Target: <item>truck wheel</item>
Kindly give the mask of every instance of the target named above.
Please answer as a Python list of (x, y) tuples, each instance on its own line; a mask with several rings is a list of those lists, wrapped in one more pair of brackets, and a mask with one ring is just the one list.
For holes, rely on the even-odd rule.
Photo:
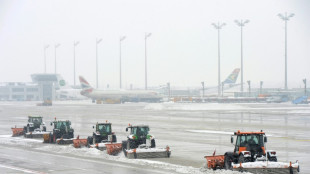
[(90, 147), (90, 146), (93, 142), (93, 137), (89, 136), (88, 135), (87, 142), (87, 146)]
[(156, 147), (155, 140), (156, 139), (152, 139), (151, 142), (151, 148), (155, 148)]
[(122, 141), (122, 149), (125, 157), (127, 157), (127, 151), (126, 153), (127, 145), (127, 141)]
[(112, 142), (117, 142), (117, 140), (116, 135), (112, 135)]
[(232, 166), (231, 165), (231, 161), (229, 156), (227, 155), (225, 155), (224, 160), (224, 169), (229, 170), (231, 170)]
[(93, 143), (95, 146), (96, 142), (96, 136), (93, 136)]
[(127, 149), (135, 149), (136, 148), (136, 144), (135, 141), (129, 139), (127, 142)]
[(277, 157), (270, 157), (269, 161), (277, 162)]
[(245, 162), (245, 158), (244, 158), (243, 154), (241, 154), (238, 159), (238, 163), (244, 163)]

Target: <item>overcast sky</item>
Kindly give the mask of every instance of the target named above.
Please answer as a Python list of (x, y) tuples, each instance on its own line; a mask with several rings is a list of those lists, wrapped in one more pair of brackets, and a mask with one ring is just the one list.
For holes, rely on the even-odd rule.
[(78, 85), (78, 75), (82, 75), (95, 87), (96, 74), (95, 65), (96, 55), (95, 46), (96, 38), (103, 38), (102, 42), (98, 46), (99, 72), (99, 87), (105, 88), (108, 83), (113, 88), (119, 87), (119, 38), (125, 34), (127, 38), (122, 42), (123, 78), (123, 86), (129, 88), (131, 83), (135, 87), (144, 87), (144, 37), (146, 31), (153, 34), (148, 39), (148, 86), (157, 86), (170, 82), (172, 86), (199, 86), (201, 81), (205, 81), (207, 86), (213, 86), (217, 84), (217, 32), (211, 24), (218, 21), (227, 23), (221, 31), (221, 77), (223, 81), (234, 68), (240, 68), (240, 28), (233, 21), (237, 19), (247, 19), (251, 20), (244, 28), (244, 81), (251, 80), (254, 86), (258, 86), (259, 81), (264, 81), (264, 87), (284, 87), (284, 23), (276, 14), (286, 12), (296, 14), (288, 23), (288, 88), (302, 86), (302, 79), (306, 77), (310, 83), (310, 1), (306, 0), (174, 0), (115, 0), (111, 1), (73, 0), (0, 0), (0, 82), (16, 81), (29, 82), (31, 73), (44, 73), (44, 45), (49, 44), (47, 51), (47, 73), (54, 73), (54, 46), (57, 42), (61, 44), (57, 51), (57, 70), (69, 83), (73, 85), (73, 44), (74, 40), (81, 42), (76, 48), (76, 80)]

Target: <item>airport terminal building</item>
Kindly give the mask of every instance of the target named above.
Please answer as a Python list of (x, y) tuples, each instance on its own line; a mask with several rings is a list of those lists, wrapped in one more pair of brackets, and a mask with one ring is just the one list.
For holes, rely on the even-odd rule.
[(48, 99), (55, 100), (55, 92), (57, 88), (58, 90), (60, 85), (61, 87), (62, 80), (61, 76), (58, 74), (32, 74), (31, 77), (32, 78), (32, 82), (27, 83), (23, 82), (12, 82), (0, 83), (0, 100), (3, 101), (42, 101)]

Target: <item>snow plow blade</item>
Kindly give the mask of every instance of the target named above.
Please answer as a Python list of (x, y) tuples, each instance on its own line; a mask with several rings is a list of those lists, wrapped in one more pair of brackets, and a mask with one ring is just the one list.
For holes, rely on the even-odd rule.
[(89, 146), (88, 145), (87, 139), (79, 139), (79, 137), (75, 139), (73, 139), (73, 144), (75, 148), (80, 148), (84, 146), (85, 147)]
[(88, 146), (91, 148), (97, 148), (97, 149), (102, 151), (106, 150), (106, 144), (108, 143), (97, 143), (93, 145)]
[(51, 133), (49, 132), (28, 132), (30, 133), (26, 133), (25, 136), (24, 134), (25, 138), (44, 138), (44, 135), (47, 134), (47, 135)]
[(24, 134), (24, 128), (18, 128), (14, 127), (16, 128), (11, 128), (12, 130), (12, 134), (13, 132), (12, 137), (21, 136)]
[(165, 148), (140, 148), (128, 150), (126, 150), (127, 156), (127, 158), (132, 159), (150, 158), (169, 158), (171, 154), (170, 148), (168, 146)]
[(61, 139), (57, 139), (56, 142), (56, 143), (60, 145), (64, 145), (73, 144), (73, 139), (67, 139), (59, 138)]
[(300, 171), (298, 162), (297, 162), (293, 164), (290, 162), (291, 163), (277, 162), (249, 162), (247, 163), (233, 164), (232, 167), (233, 167), (233, 171), (248, 172), (255, 174), (296, 174)]
[(207, 161), (207, 165), (208, 169), (215, 169), (219, 168), (220, 169), (224, 168), (224, 160), (225, 156), (223, 155), (219, 155), (215, 156), (205, 156), (204, 159), (205, 157)]
[(106, 148), (107, 154), (112, 155), (117, 155), (120, 151), (121, 153), (122, 147), (122, 143), (110, 143), (108, 144), (109, 143), (105, 144)]

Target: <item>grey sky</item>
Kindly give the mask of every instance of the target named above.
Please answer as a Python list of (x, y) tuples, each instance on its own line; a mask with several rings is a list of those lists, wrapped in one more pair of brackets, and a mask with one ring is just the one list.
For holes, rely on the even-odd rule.
[(296, 14), (288, 23), (288, 87), (301, 87), (303, 78), (310, 79), (310, 23), (310, 0), (218, 0), (214, 1), (200, 0), (158, 0), (154, 1), (138, 0), (93, 1), (71, 0), (32, 0), (28, 1), (12, 0), (0, 0), (0, 81), (31, 81), (30, 74), (43, 72), (43, 44), (51, 44), (47, 51), (47, 73), (54, 73), (54, 46), (56, 42), (62, 44), (57, 50), (57, 70), (71, 85), (73, 81), (73, 41), (77, 40), (81, 43), (76, 47), (77, 75), (82, 75), (95, 87), (95, 43), (96, 37), (104, 39), (98, 46), (99, 66), (99, 86), (103, 88), (108, 82), (113, 89), (119, 87), (119, 37), (123, 35), (128, 36), (123, 43), (123, 86), (129, 87), (131, 83), (136, 87), (144, 87), (144, 32), (151, 32), (152, 36), (148, 40), (148, 62), (149, 86), (157, 86), (170, 81), (171, 85), (182, 86), (199, 86), (201, 81), (205, 81), (207, 86), (213, 86), (217, 84), (217, 32), (210, 23), (220, 21), (227, 24), (221, 31), (221, 39), (222, 81), (235, 68), (240, 68), (240, 29), (233, 21), (237, 19), (247, 19), (251, 21), (244, 27), (244, 81), (251, 80), (256, 87), (262, 79), (266, 87), (284, 87), (284, 22), (277, 17), (277, 13), (291, 12)]

